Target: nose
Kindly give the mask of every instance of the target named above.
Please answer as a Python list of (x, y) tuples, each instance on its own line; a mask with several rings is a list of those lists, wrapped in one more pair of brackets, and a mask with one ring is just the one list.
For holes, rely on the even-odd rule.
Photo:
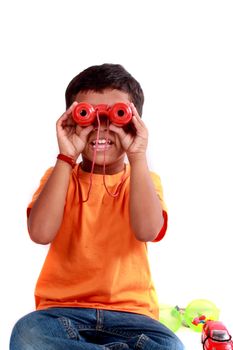
[(95, 129), (98, 129), (99, 124), (100, 124), (100, 129), (106, 131), (107, 131), (109, 123), (109, 120), (107, 116), (103, 115), (99, 116), (99, 121), (98, 123), (98, 119), (96, 118), (93, 124)]

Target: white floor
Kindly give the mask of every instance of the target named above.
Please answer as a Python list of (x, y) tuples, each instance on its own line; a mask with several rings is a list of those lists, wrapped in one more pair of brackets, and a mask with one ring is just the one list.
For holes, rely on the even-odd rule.
[(195, 332), (185, 327), (183, 327), (178, 331), (177, 330), (176, 334), (180, 339), (183, 343), (185, 347), (185, 350), (201, 350), (203, 349), (201, 341), (201, 333)]

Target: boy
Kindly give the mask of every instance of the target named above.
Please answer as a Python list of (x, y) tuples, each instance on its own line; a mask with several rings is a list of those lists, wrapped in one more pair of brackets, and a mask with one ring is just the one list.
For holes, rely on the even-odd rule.
[[(35, 292), (36, 310), (18, 321), (12, 333), (10, 345), (10, 350), (85, 349), (133, 349), (182, 350), (183, 346), (176, 336), (158, 321), (158, 306), (148, 264), (146, 242), (161, 240), (166, 232), (167, 216), (162, 197), (161, 184), (157, 175), (149, 172), (146, 157), (148, 134), (146, 127), (140, 117), (144, 100), (143, 92), (140, 85), (121, 65), (105, 64), (98, 66), (89, 67), (74, 78), (69, 84), (66, 91), (66, 111), (58, 120), (56, 125), (59, 153), (55, 166), (46, 172), (28, 208), (28, 228), (31, 239), (38, 244), (51, 244), (50, 248), (37, 283)], [(108, 115), (98, 112), (103, 106), (107, 110), (118, 103), (122, 103), (128, 106), (132, 114), (132, 118), (129, 124), (123, 127), (110, 122)], [(75, 121), (74, 114), (79, 103), (87, 103), (95, 109), (96, 117), (91, 125), (81, 126)], [(76, 161), (80, 154), (83, 161), (77, 165)], [(130, 164), (123, 163), (126, 154)]]

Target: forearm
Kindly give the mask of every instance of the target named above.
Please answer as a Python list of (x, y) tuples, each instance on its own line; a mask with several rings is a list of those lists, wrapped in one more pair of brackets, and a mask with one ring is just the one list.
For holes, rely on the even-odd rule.
[(156, 237), (160, 231), (163, 225), (163, 217), (161, 204), (156, 192), (153, 182), (150, 175), (147, 163), (146, 156), (143, 156), (138, 159), (130, 160), (131, 169), (130, 192), (130, 221), (134, 232), (137, 239), (141, 241), (153, 241)]
[(60, 226), (62, 222), (67, 191), (69, 183), (69, 180), (72, 169), (70, 165), (63, 161), (57, 160), (56, 164), (48, 180), (38, 198), (34, 204), (29, 216), (28, 221), (28, 228), (31, 239), (37, 243), (43, 244), (47, 244), (51, 242), (55, 237)]

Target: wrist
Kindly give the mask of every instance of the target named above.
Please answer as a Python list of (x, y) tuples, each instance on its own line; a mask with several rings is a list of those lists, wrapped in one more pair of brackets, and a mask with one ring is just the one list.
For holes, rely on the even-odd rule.
[(78, 158), (80, 154), (80, 153), (77, 152), (72, 150), (72, 151), (63, 150), (63, 149), (59, 147), (58, 150), (59, 154), (62, 154), (75, 160), (75, 162)]
[(144, 153), (134, 153), (136, 154), (127, 155), (130, 165), (132, 165), (136, 163), (136, 164), (139, 163), (147, 163), (147, 161), (146, 154)]
[(72, 157), (62, 153), (59, 153), (57, 157), (57, 159), (68, 164), (73, 168), (74, 168), (76, 164), (76, 160)]

